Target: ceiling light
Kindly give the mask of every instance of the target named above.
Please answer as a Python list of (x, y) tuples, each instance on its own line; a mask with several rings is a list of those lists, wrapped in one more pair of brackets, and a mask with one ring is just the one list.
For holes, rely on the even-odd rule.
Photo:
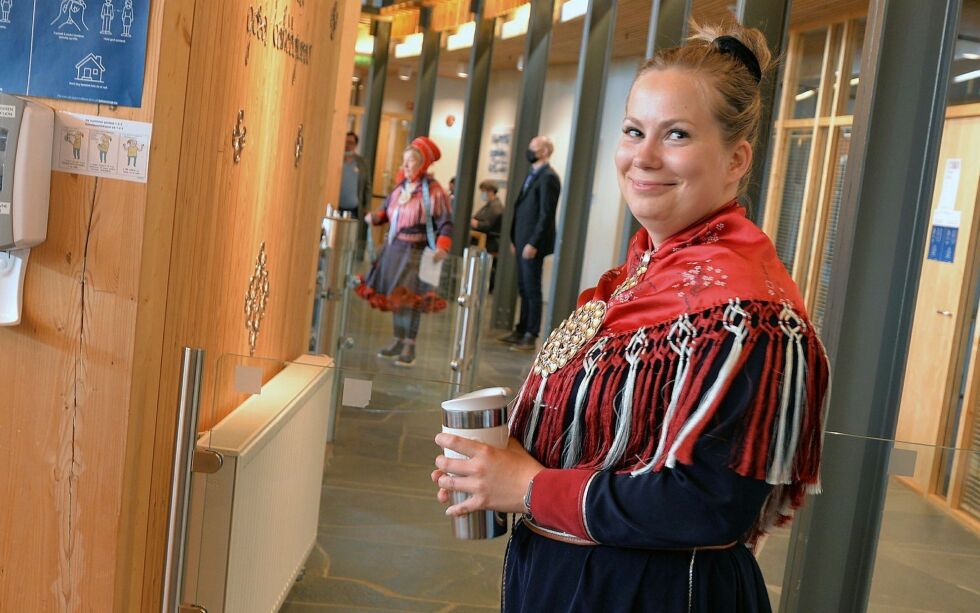
[(524, 56), (522, 55), (518, 57), (517, 62), (517, 70), (519, 71), (523, 71), (524, 67)]
[(405, 37), (403, 42), (395, 45), (395, 58), (405, 58), (419, 56), (422, 50), (423, 34), (417, 33)]
[(962, 54), (962, 58), (971, 60), (975, 60), (980, 59), (980, 54), (966, 52)]
[(816, 94), (816, 89), (810, 89), (796, 95), (795, 98), (796, 101), (801, 101), (810, 98)]
[(463, 78), (468, 78), (468, 68), (466, 64), (462, 62), (457, 64), (457, 68), (456, 73), (458, 77)]
[(355, 53), (362, 55), (372, 55), (374, 50), (374, 36), (368, 34), (368, 35), (359, 36), (356, 41), (355, 46)]
[(851, 79), (849, 83), (852, 86), (854, 86), (858, 84), (859, 82), (859, 77), (855, 77)]
[(502, 24), (501, 29), (501, 38), (506, 39), (522, 35), (527, 32), (530, 15), (530, 3), (522, 5), (513, 11), (510, 20)]
[(586, 14), (588, 9), (589, 0), (566, 0), (561, 7), (561, 22), (566, 22)]
[(954, 83), (960, 83), (971, 80), (975, 79), (980, 78), (980, 70), (975, 70), (957, 76), (953, 78)]
[(455, 34), (448, 36), (446, 47), (448, 51), (452, 51), (463, 48), (470, 47), (473, 45), (475, 32), (475, 22), (471, 21), (459, 26)]
[(401, 65), (398, 69), (398, 78), (403, 81), (407, 81), (411, 79), (412, 75), (412, 70), (410, 66)]

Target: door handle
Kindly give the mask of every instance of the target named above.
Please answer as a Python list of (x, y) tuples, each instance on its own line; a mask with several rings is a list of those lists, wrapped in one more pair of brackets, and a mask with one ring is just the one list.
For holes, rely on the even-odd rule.
[(951, 317), (953, 316), (953, 312), (946, 310), (937, 310), (936, 313), (945, 317)]

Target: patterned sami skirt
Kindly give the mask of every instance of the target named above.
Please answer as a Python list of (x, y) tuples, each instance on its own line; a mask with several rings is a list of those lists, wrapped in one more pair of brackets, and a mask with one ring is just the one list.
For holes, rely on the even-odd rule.
[(425, 243), (412, 243), (396, 239), (384, 246), (366, 278), (362, 278), (356, 292), (374, 308), (384, 311), (395, 311), (407, 308), (426, 313), (439, 312), (447, 307), (447, 301), (437, 294), (435, 287), (420, 280), (418, 274)]

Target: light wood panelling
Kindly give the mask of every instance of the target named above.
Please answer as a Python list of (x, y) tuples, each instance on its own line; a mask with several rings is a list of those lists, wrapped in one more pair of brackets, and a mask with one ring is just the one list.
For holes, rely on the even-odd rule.
[[(18, 369), (0, 369), (0, 466), (0, 595), (0, 610), (33, 612), (93, 610), (111, 602), (118, 582), (114, 571), (119, 538), (117, 530), (122, 508), (123, 466), (131, 407), (128, 403), (147, 186), (53, 172), (47, 241), (32, 251), (25, 291), (25, 308), (22, 326), (0, 330), (0, 356), (14, 356)], [(153, 121), (164, 3), (153, 2), (149, 17), (146, 75), (141, 109), (129, 109), (42, 99), (55, 109), (144, 121)]]
[[(346, 117), (358, 7), (336, 2), (309, 2), (291, 6), (294, 32), (315, 45), (309, 66), (304, 65), (273, 48), (248, 39), (243, 29), (249, 2), (198, 2), (195, 8), (182, 130), (183, 140), (177, 189), (153, 461), (147, 512), (147, 533), (141, 611), (158, 608), (170, 473), (181, 346), (203, 347), (207, 351), (201, 410), (202, 428), (216, 423), (240, 398), (228, 390), (216, 388), (215, 366), (222, 354), (247, 354), (249, 350), (243, 310), (244, 296), (262, 241), (266, 246), (270, 284), (269, 300), (255, 355), (281, 360), (291, 360), (307, 350), (320, 219), (325, 202), (337, 199), (340, 171), (326, 165), (339, 159), (344, 131), (333, 128)], [(244, 109), (248, 140), (240, 164), (232, 163), (231, 134), (239, 109)], [(294, 163), (295, 141), (300, 124), (304, 125), (304, 153), (299, 166)]]
[[(619, 0), (612, 55), (613, 59), (644, 56), (653, 0)], [(791, 7), (790, 26), (792, 30), (803, 30), (816, 26), (863, 16), (867, 13), (868, 0), (794, 0)], [(581, 49), (583, 17), (568, 22), (554, 24), (552, 44), (549, 50), (549, 65), (577, 64)], [(694, 0), (692, 8), (692, 17), (701, 23), (713, 24), (733, 19), (731, 9), (735, 4), (734, 0)], [(493, 69), (516, 70), (518, 58), (524, 53), (524, 36), (495, 40), (492, 62)], [(454, 67), (460, 62), (469, 62), (470, 49), (461, 49), (451, 52), (443, 51), (440, 57), (440, 77), (458, 78)], [(392, 54), (389, 66), (392, 75), (396, 74), (402, 64), (417, 69), (418, 58), (396, 60)], [(562, 3), (556, 0), (556, 7)]]
[(156, 115), (167, 120), (156, 123), (167, 128), (155, 131), (151, 150), (143, 240), (140, 256), (141, 261), (130, 390), (122, 491), (122, 499), (126, 501), (125, 512), (120, 515), (115, 563), (116, 586), (112, 611), (140, 611), (143, 594), (142, 586), (151, 482), (149, 468), (153, 463), (163, 338), (179, 164), (183, 134), (182, 127), (195, 0), (167, 0), (161, 26), (167, 34), (163, 39), (157, 68), (159, 77), (155, 100)]
[[(151, 3), (146, 76), (141, 109), (46, 101), (57, 109), (154, 122), (148, 185), (54, 173), (47, 241), (33, 251), (27, 279), (23, 325), (0, 330), (0, 352), (7, 367), (0, 374), (0, 530), (0, 610), (43, 612), (110, 610), (124, 613), (159, 610), (179, 345), (196, 343), (208, 349), (209, 367), (222, 351), (248, 351), (241, 304), (259, 242), (266, 239), (273, 287), (258, 352), (289, 360), (305, 350), (310, 317), (320, 208), (337, 195), (343, 126), (359, 4), (343, 2), (288, 3), (297, 35), (315, 44), (311, 63), (305, 66), (273, 47), (271, 29), (267, 47), (249, 39), (243, 25), (250, 2), (199, 2), (195, 0), (163, 0)], [(241, 166), (230, 164), (230, 134), (238, 107), (246, 107), (249, 143)], [(297, 167), (293, 155), (299, 123), (304, 123), (305, 154)], [(286, 1), (280, 0), (265, 8), (270, 15)], [(214, 405), (205, 393), (205, 409)]]
[[(975, 206), (980, 170), (980, 158), (976, 154), (975, 142), (980, 141), (980, 117), (947, 119), (940, 151), (932, 209), (936, 210), (941, 192), (947, 160), (956, 158), (962, 161), (960, 184), (954, 207), (962, 216), (953, 263), (923, 259), (909, 350), (909, 367), (905, 374), (896, 440), (932, 446), (944, 444), (941, 430), (959, 390), (955, 382), (962, 367), (963, 354), (958, 348), (965, 343), (963, 336), (969, 316), (968, 302), (975, 273), (976, 225), (979, 212)], [(936, 475), (935, 454), (930, 446), (919, 451), (914, 478), (917, 488), (926, 493), (932, 493)]]

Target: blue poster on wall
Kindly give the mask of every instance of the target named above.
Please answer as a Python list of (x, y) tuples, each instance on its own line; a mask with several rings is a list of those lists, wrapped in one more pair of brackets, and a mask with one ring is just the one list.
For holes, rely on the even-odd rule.
[(952, 263), (954, 259), (958, 234), (958, 228), (933, 225), (931, 234), (928, 254), (927, 259), (948, 263)]
[(141, 106), (150, 0), (0, 0), (0, 56), (3, 60), (0, 70), (0, 92), (95, 102), (134, 107)]

